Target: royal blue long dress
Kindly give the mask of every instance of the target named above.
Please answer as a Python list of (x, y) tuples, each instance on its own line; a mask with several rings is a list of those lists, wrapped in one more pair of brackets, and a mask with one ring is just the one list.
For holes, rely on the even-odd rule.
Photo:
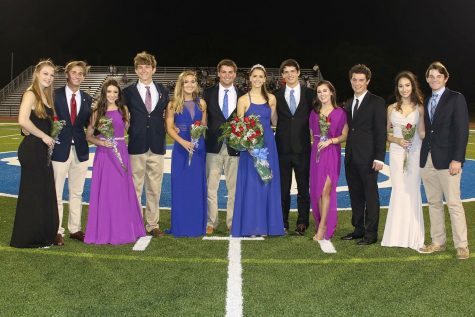
[[(202, 236), (205, 234), (207, 219), (207, 197), (206, 174), (206, 153), (204, 139), (202, 135), (198, 143), (198, 147), (194, 150), (190, 165), (188, 151), (181, 145), (177, 142), (174, 143), (172, 154), (171, 173), (171, 193), (172, 197), (171, 220), (171, 233), (176, 237), (193, 237)], [(202, 112), (198, 106), (198, 101), (185, 101), (182, 113), (176, 113), (174, 119), (176, 128), (179, 128), (179, 136), (188, 141), (191, 141), (190, 128), (192, 123), (198, 120), (202, 121)]]
[(270, 124), (271, 112), (271, 108), (267, 103), (263, 104), (255, 104), (251, 102), (250, 106), (244, 115), (247, 116), (252, 114), (258, 115), (264, 130), (264, 146), (268, 148), (269, 153), (268, 158), (273, 177), (269, 183), (264, 184), (254, 166), (253, 158), (247, 151), (241, 152), (238, 169), (237, 177), (234, 212), (231, 233), (233, 237), (243, 237), (255, 235), (262, 235), (277, 236), (284, 235), (284, 229), (281, 202), (280, 180), (279, 167), (276, 144), (273, 131)]

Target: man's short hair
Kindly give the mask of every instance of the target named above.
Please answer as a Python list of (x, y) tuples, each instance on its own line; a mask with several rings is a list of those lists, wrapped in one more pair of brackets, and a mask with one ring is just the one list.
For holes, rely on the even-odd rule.
[(64, 69), (65, 74), (70, 74), (68, 73), (72, 70), (71, 69), (77, 66), (81, 67), (83, 70), (84, 76), (86, 76), (90, 68), (85, 61), (71, 61), (67, 63)]
[(280, 74), (282, 74), (284, 70), (285, 67), (295, 67), (297, 71), (300, 71), (300, 67), (298, 63), (295, 59), (287, 59), (283, 61), (280, 66)]
[(157, 64), (156, 60), (154, 56), (145, 51), (142, 51), (135, 56), (134, 61), (134, 67), (137, 68), (139, 64), (140, 65), (149, 65), (153, 67), (151, 68), (156, 68)]
[(217, 68), (217, 72), (219, 73), (222, 66), (224, 66), (233, 67), (235, 72), (237, 72), (237, 66), (235, 62), (233, 60), (229, 59), (223, 59), (218, 63)]
[(428, 78), (430, 70), (437, 70), (437, 71), (445, 76), (445, 78), (447, 78), (449, 77), (449, 73), (446, 68), (441, 62), (437, 61), (436, 61), (432, 63), (431, 63), (428, 68), (426, 72), (425, 77)]
[(355, 74), (363, 74), (365, 75), (367, 80), (370, 80), (372, 74), (370, 69), (364, 64), (357, 64), (352, 67), (349, 72), (349, 78), (351, 79), (354, 73)]

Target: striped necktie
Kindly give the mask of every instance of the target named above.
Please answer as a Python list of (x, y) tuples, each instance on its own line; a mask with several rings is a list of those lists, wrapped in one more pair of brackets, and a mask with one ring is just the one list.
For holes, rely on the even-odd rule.
[(223, 104), (222, 111), (225, 118), (226, 119), (227, 119), (229, 115), (228, 112), (228, 93), (229, 89), (225, 89), (225, 94), (223, 100)]
[(152, 110), (152, 100), (151, 95), (150, 86), (145, 86), (146, 89), (145, 104), (146, 107), (149, 114)]
[(438, 94), (432, 94), (432, 96), (430, 100), (429, 107), (429, 112), (431, 124), (433, 121), (434, 114), (437, 106), (437, 100)]
[(294, 89), (291, 89), (290, 91), (289, 104), (290, 102), (289, 107), (292, 114), (293, 115), (295, 114), (296, 108), (296, 102), (294, 94)]

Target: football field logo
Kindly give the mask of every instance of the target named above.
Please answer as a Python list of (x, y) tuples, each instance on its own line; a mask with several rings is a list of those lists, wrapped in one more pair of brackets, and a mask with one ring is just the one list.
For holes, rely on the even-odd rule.
[[(0, 153), (0, 173), (1, 177), (0, 186), (0, 195), (14, 197), (18, 196), (18, 191), (20, 179), (20, 166), (16, 151)], [(467, 202), (475, 199), (475, 188), (474, 184), (475, 176), (475, 164), (474, 160), (466, 160), (463, 170), (462, 181), (462, 199)], [(162, 208), (171, 208), (171, 153), (172, 147), (168, 146), (165, 156), (164, 165), (164, 172), (160, 204)], [(388, 206), (391, 189), (391, 183), (388, 162), (388, 158), (389, 154), (387, 152), (384, 169), (379, 173), (378, 182), (381, 206)], [(343, 165), (342, 167), (337, 189), (338, 209), (346, 209), (350, 208), (350, 201), (344, 171)], [(95, 151), (95, 147), (90, 147), (89, 167), (83, 197), (83, 202), (89, 203), (89, 192), (92, 173), (92, 167)], [(226, 208), (226, 202), (227, 192), (223, 175), (218, 190), (218, 206), (221, 210)], [(291, 209), (297, 209), (296, 197), (297, 191), (295, 179), (294, 178), (292, 185)], [(63, 199), (67, 201), (68, 186), (66, 181), (63, 195)], [(421, 184), (422, 200), (426, 204), (426, 197)], [(142, 204), (146, 203), (144, 197), (142, 197)], [(342, 165), (343, 163), (343, 154), (342, 152)]]

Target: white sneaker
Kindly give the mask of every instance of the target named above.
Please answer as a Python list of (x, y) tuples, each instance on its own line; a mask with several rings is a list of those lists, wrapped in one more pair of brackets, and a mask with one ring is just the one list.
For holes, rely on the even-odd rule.
[(330, 240), (326, 240), (325, 239), (321, 240), (317, 240), (320, 246), (321, 250), (325, 253), (335, 253), (337, 252), (332, 243)]

